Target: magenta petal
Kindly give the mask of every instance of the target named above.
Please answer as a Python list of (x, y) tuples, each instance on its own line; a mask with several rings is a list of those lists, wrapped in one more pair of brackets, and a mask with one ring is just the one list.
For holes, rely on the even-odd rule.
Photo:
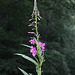
[(35, 40), (33, 39), (32, 38), (29, 42), (34, 45), (35, 44)]
[(32, 39), (35, 37), (30, 37)]
[(39, 42), (39, 45), (40, 47), (45, 46), (45, 43), (43, 43)]
[(33, 49), (30, 49), (31, 54), (33, 51)]
[(45, 50), (41, 50), (41, 51), (43, 54)]
[(42, 43), (42, 46), (45, 46), (45, 43)]
[(41, 50), (42, 52), (46, 50)]
[(45, 47), (41, 47), (41, 49), (45, 49)]
[(40, 41), (39, 44), (40, 48), (42, 45), (42, 43)]
[(35, 57), (37, 53), (37, 52), (33, 53), (32, 52), (33, 57)]
[(35, 30), (35, 28), (32, 28), (32, 30)]
[(33, 50), (33, 46), (32, 45), (30, 51), (32, 54)]

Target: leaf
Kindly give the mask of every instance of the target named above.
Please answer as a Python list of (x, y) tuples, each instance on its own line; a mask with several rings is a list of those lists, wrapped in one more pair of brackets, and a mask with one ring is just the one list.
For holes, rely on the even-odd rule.
[(15, 55), (17, 55), (21, 56), (26, 59), (30, 61), (36, 65), (38, 65), (38, 64), (35, 60), (30, 57), (27, 56), (23, 54), (15, 53)]
[(23, 44), (21, 44), (21, 45), (31, 48), (31, 46)]
[(25, 75), (30, 75), (22, 69), (18, 67), (19, 70)]

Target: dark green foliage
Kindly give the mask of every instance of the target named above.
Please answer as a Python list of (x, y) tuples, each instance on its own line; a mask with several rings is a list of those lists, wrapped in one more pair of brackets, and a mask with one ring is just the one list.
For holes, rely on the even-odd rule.
[[(3, 53), (2, 52), (0, 53), (0, 75), (24, 75), (18, 70), (18, 67), (22, 68), (23, 69), (29, 73), (33, 73), (33, 74), (36, 74), (35, 70), (34, 69), (35, 67), (34, 64), (32, 64), (32, 63), (26, 60), (21, 57), (14, 55), (14, 52), (12, 56), (11, 52), (7, 53), (8, 51), (6, 52), (6, 54), (4, 54), (5, 53), (5, 51)], [(28, 53), (29, 53), (28, 49), (25, 49), (26, 52), (25, 53), (30, 56)], [(22, 53), (23, 52), (23, 49), (22, 52), (19, 50), (19, 53)], [(1, 55), (1, 53), (5, 55)], [(12, 49), (10, 49), (12, 51)], [(13, 51), (15, 51), (14, 49)], [(3, 57), (3, 56), (5, 56)], [(11, 55), (11, 56), (10, 56)], [(29, 66), (30, 65), (30, 66)]]
[(43, 66), (45, 75), (64, 75), (62, 74), (66, 75), (70, 75), (70, 71), (65, 59), (64, 55), (59, 52), (55, 50), (51, 50), (51, 51), (46, 50), (46, 54), (47, 52), (46, 56), (46, 60), (44, 64), (44, 68)]
[[(39, 32), (41, 35), (41, 40), (45, 42), (46, 42), (46, 48), (47, 50), (45, 52), (46, 60), (44, 64), (43, 65), (43, 75), (75, 75), (75, 39), (75, 5), (75, 1), (73, 0), (38, 0), (38, 6), (40, 13), (42, 17), (42, 19), (38, 26), (39, 28)], [(31, 18), (31, 14), (33, 9), (33, 0), (0, 0), (0, 75), (19, 75), (23, 74), (16, 68), (19, 67), (23, 69), (29, 73), (31, 73), (31, 72), (35, 75), (37, 75), (34, 73), (36, 73), (34, 69), (36, 67), (34, 66), (33, 68), (33, 64), (26, 60), (17, 56), (14, 56), (14, 53), (23, 53), (27, 55), (31, 56), (29, 52), (29, 48), (24, 47), (19, 44), (21, 44), (25, 43), (26, 44), (30, 44), (28, 43), (29, 39), (29, 35), (30, 36), (27, 32), (31, 31), (30, 30), (29, 26), (28, 28), (29, 21), (27, 21)]]

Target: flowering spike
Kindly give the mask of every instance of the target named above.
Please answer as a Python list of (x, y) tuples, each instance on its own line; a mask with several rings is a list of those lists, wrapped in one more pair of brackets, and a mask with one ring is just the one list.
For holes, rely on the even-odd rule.
[[(40, 22), (38, 22), (41, 18), (39, 11), (37, 7), (37, 2), (38, 1), (34, 0), (34, 11), (33, 9), (32, 18), (28, 21), (32, 21), (34, 22), (30, 23), (31, 24), (27, 26), (33, 26), (35, 27), (31, 29), (36, 31), (34, 32), (29, 32), (27, 33), (34, 34), (35, 34), (35, 37), (30, 37), (30, 40), (29, 41), (31, 45), (32, 45), (34, 46), (23, 45), (30, 48), (30, 52), (32, 53), (32, 56), (36, 58), (35, 59), (37, 60), (35, 61), (27, 56), (22, 55), (25, 57), (23, 58), (25, 58), (32, 62), (33, 62), (37, 65), (35, 66), (39, 68), (37, 70), (36, 68), (37, 74), (37, 75), (41, 75), (41, 68), (42, 64), (44, 61), (44, 53), (45, 49), (44, 51), (45, 47), (44, 48), (45, 44), (45, 43), (40, 42), (39, 38), (40, 36), (40, 34), (38, 32), (38, 23)], [(36, 56), (36, 54), (38, 58), (35, 57)], [(35, 62), (37, 61), (37, 63)], [(37, 47), (34, 47), (35, 46)]]

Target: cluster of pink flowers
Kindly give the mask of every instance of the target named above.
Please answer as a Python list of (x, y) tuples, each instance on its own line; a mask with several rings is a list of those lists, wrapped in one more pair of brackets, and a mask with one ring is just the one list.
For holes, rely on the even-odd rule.
[[(37, 54), (37, 52), (36, 47), (31, 46), (30, 52), (31, 52), (33, 56), (34, 58)], [(39, 50), (40, 48), (42, 53), (44, 53), (45, 49), (44, 51), (45, 47), (44, 48), (45, 44), (46, 43), (39, 42)], [(31, 45), (32, 45), (36, 44), (37, 45), (34, 38), (35, 37), (30, 37), (31, 39), (29, 41)], [(35, 25), (36, 22), (35, 21), (33, 22), (29, 25), (27, 26), (32, 26), (35, 27), (31, 29), (34, 30), (35, 30), (36, 26)], [(34, 34), (36, 35), (36, 33), (34, 32), (29, 32), (27, 33)], [(40, 34), (37, 36), (40, 37)]]
[[(30, 52), (32, 53), (33, 57), (35, 57), (37, 53), (36, 47), (31, 46)], [(37, 44), (35, 42), (35, 39), (32, 37), (30, 37), (31, 39), (29, 41), (31, 45)], [(31, 29), (34, 31), (36, 26), (35, 25), (36, 22), (35, 21), (33, 22), (29, 25), (27, 26), (32, 26), (35, 27)], [(27, 33), (34, 34), (35, 34), (35, 32), (29, 32)], [(28, 20), (31, 21), (33, 19)]]
[[(33, 56), (34, 58), (37, 54), (37, 52), (36, 47), (31, 46), (30, 52), (31, 52)], [(42, 53), (44, 53), (45, 49), (44, 51), (45, 47), (44, 48), (45, 44), (46, 43), (39, 42), (39, 48), (40, 48)], [(33, 45), (36, 44), (37, 45), (34, 38), (33, 38), (28, 42), (31, 42), (29, 43)]]
[[(31, 46), (30, 52), (32, 53), (33, 57), (35, 57), (37, 53), (36, 47)], [(32, 37), (30, 41), (29, 40), (30, 44), (34, 45), (35, 43), (36, 45), (35, 41), (34, 37), (33, 39)]]
[[(36, 30), (36, 26), (35, 15), (35, 11), (37, 8), (37, 20), (39, 21), (41, 18), (39, 11), (36, 4), (36, 0), (34, 0), (34, 9), (32, 15), (32, 19), (28, 20), (31, 21), (33, 20), (33, 22), (28, 25), (29, 27), (33, 26), (32, 31), (32, 32), (28, 32), (28, 33), (36, 35), (37, 33), (38, 32), (35, 33), (34, 31)], [(31, 46), (30, 52), (32, 53), (33, 57), (34, 57), (38, 54), (37, 51), (36, 47)], [(39, 49), (41, 49), (41, 53), (44, 53), (45, 49), (44, 51), (45, 47), (44, 48), (45, 44), (46, 43), (39, 42)], [(35, 45), (36, 44), (37, 45), (35, 41), (34, 37), (29, 37), (31, 38), (29, 42), (30, 42), (31, 45)], [(37, 37), (38, 37), (39, 39), (40, 35), (39, 33)], [(39, 23), (38, 21), (37, 24)]]

